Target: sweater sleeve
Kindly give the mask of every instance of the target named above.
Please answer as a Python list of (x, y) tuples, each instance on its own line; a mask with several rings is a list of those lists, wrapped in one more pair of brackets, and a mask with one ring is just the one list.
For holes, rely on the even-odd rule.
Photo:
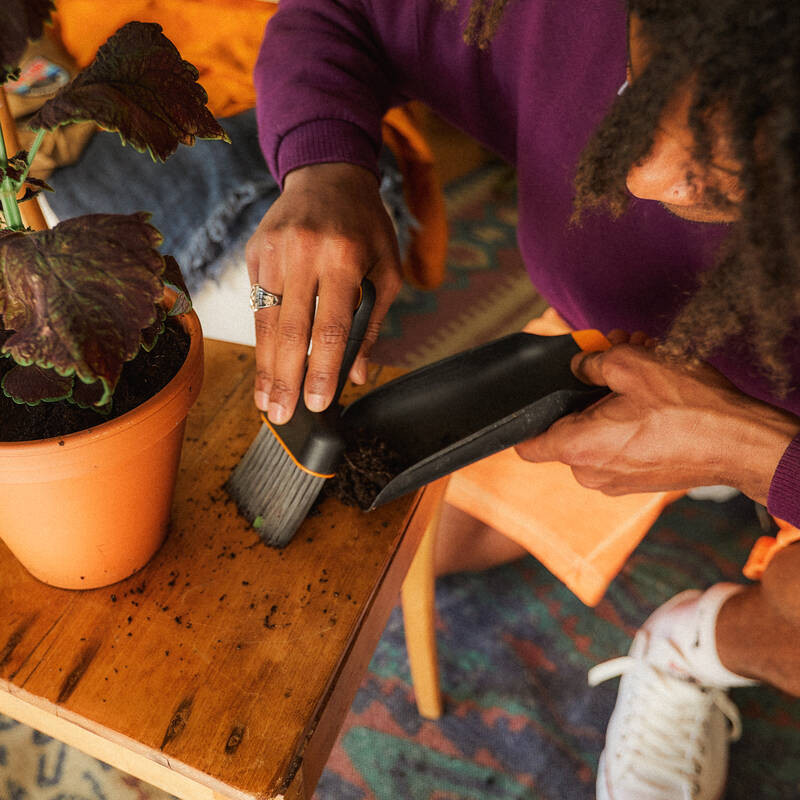
[(377, 158), (381, 145), (381, 118), (388, 108), (402, 100), (394, 90), (392, 68), (374, 33), (367, 11), (360, 0), (282, 0), (279, 9), (268, 25), (254, 72), (260, 144), (269, 168), (281, 186), (287, 173), (300, 166), (335, 161), (354, 163), (377, 172)]
[(769, 490), (767, 508), (772, 515), (786, 521), (796, 527), (800, 527), (800, 461), (800, 434), (794, 438), (785, 451), (774, 474)]

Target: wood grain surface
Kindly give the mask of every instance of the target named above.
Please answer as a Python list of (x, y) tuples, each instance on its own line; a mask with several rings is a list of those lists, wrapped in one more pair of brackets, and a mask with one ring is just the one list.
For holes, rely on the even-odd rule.
[[(75, 592), (47, 587), (31, 577), (0, 542), (0, 710), (184, 798), (309, 798), (399, 591), (424, 526), (424, 493), (406, 497), (368, 514), (327, 499), (283, 551), (263, 545), (221, 488), (261, 425), (252, 404), (253, 356), (249, 347), (207, 340), (205, 384), (189, 418), (170, 531), (164, 545), (148, 566), (124, 582), (103, 589)], [(391, 370), (374, 368), (369, 385), (384, 381)]]

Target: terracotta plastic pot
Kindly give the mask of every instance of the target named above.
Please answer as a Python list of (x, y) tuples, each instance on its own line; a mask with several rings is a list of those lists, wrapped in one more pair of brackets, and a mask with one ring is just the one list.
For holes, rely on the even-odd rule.
[(202, 379), (203, 350), (201, 326), (194, 311), (177, 317), (191, 338), (189, 353), (179, 372), (159, 393), (128, 413), (87, 430), (55, 438), (26, 442), (0, 443), (0, 537), (31, 574), (49, 585), (73, 589), (95, 588), (120, 581), (143, 567), (157, 551), (166, 535), (187, 414), (198, 395)]

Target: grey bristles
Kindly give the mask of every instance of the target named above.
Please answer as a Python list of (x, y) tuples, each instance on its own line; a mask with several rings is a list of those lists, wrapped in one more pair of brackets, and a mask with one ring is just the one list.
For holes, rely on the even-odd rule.
[(225, 489), (236, 503), (240, 512), (253, 526), (266, 544), (280, 548), (288, 543), (307, 515), (312, 505), (322, 488), (325, 478), (309, 474), (300, 468), (284, 448), (267, 425), (262, 425), (258, 434), (226, 483)]

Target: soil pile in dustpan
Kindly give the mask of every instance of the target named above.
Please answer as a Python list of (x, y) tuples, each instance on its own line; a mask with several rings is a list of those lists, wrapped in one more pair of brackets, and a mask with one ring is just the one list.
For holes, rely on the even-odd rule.
[[(81, 408), (66, 401), (51, 403), (43, 402), (35, 406), (21, 405), (0, 394), (0, 441), (10, 442), (42, 439), (69, 434), (95, 426), (126, 413), (156, 394), (176, 375), (185, 360), (190, 344), (190, 337), (174, 319), (170, 318), (165, 323), (165, 329), (150, 352), (140, 351), (137, 357), (125, 364), (115, 391), (111, 412), (105, 416), (90, 408)], [(15, 365), (11, 358), (0, 359), (0, 381), (5, 372)]]
[(356, 506), (368, 510), (377, 495), (389, 481), (406, 467), (399, 455), (384, 442), (377, 437), (358, 432), (349, 439), (341, 461), (334, 477), (326, 481), (321, 492), (322, 497), (334, 497), (345, 505)]

